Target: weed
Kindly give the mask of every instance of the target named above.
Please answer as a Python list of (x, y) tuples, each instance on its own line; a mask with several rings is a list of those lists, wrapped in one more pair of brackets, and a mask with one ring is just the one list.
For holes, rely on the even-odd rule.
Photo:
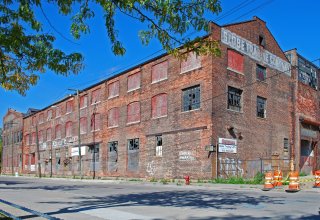
[(167, 179), (161, 179), (160, 182), (161, 183), (165, 185), (169, 183), (171, 181)]
[(300, 176), (306, 176), (308, 175), (304, 172), (300, 172), (299, 175)]
[(150, 182), (157, 182), (158, 180), (154, 177), (153, 176), (150, 180)]

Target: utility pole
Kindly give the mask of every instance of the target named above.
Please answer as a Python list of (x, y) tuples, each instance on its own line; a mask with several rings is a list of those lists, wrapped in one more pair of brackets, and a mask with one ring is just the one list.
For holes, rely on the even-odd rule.
[(37, 150), (38, 166), (38, 175), (40, 179), (41, 177), (41, 165), (40, 158), (39, 145), (38, 128), (37, 121), (36, 123), (36, 144)]
[(80, 179), (82, 179), (82, 163), (81, 146), (80, 129), (80, 103), (79, 90), (77, 89), (67, 89), (71, 91), (76, 91), (77, 100), (78, 120), (78, 145), (79, 161), (79, 167)]

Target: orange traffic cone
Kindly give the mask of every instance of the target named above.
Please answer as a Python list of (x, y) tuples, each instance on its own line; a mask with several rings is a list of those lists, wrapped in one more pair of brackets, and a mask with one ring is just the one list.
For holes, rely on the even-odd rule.
[(320, 170), (316, 171), (315, 172), (315, 183), (313, 187), (314, 188), (320, 188)]
[(295, 171), (291, 172), (290, 171), (289, 178), (289, 186), (287, 190), (284, 191), (288, 192), (296, 192), (300, 191), (299, 180), (299, 172)]
[(274, 186), (277, 187), (282, 186), (282, 178), (283, 180), (282, 172), (280, 170), (276, 170), (275, 169), (273, 178), (274, 182)]
[(274, 188), (273, 182), (273, 178), (272, 171), (268, 171), (270, 172), (266, 172), (265, 175), (265, 179), (264, 188), (261, 190), (265, 191), (268, 191)]

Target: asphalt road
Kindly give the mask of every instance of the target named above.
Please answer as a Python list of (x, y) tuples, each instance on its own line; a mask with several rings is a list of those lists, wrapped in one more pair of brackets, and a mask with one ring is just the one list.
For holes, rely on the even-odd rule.
[[(282, 190), (265, 192), (258, 188), (253, 188), (236, 185), (220, 185), (216, 184), (208, 186), (182, 186), (135, 182), (109, 181), (96, 180), (98, 181), (57, 179), (41, 179), (26, 177), (14, 177), (0, 176), (0, 199), (9, 202), (62, 219), (84, 219), (88, 220), (101, 219), (122, 220), (135, 219), (151, 220), (184, 219), (192, 220), (227, 219), (320, 219), (320, 189), (301, 191), (297, 193), (287, 193)], [(15, 209), (0, 202), (0, 209), (4, 210), (25, 219), (41, 219), (27, 212)]]

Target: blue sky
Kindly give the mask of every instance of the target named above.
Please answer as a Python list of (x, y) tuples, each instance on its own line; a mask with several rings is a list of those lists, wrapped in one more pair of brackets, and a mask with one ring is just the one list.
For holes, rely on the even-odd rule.
[[(59, 76), (51, 72), (47, 72), (41, 75), (37, 85), (31, 88), (24, 97), (14, 92), (4, 91), (1, 87), (0, 92), (0, 127), (2, 127), (2, 118), (10, 107), (21, 112), (26, 112), (29, 107), (41, 109), (62, 98), (71, 93), (67, 88), (81, 89), (89, 86), (102, 80), (131, 66), (142, 62), (164, 52), (159, 44), (156, 40), (152, 40), (148, 46), (143, 46), (138, 37), (138, 31), (144, 28), (145, 26), (127, 17), (119, 15), (116, 18), (116, 26), (119, 30), (119, 37), (123, 43), (127, 51), (125, 56), (117, 56), (113, 55), (110, 47), (110, 43), (107, 37), (103, 19), (98, 9), (95, 17), (91, 22), (91, 33), (82, 37), (79, 41), (71, 40), (77, 43), (72, 43), (57, 34), (48, 24), (43, 15), (39, 12), (39, 19), (43, 21), (44, 29), (56, 35), (57, 39), (56, 46), (68, 52), (77, 51), (83, 53), (85, 60), (85, 68), (80, 74), (67, 77)], [(306, 0), (222, 0), (222, 12), (218, 15), (208, 15), (209, 20), (217, 21), (220, 25), (252, 19), (253, 16), (257, 16), (267, 22), (267, 25), (284, 51), (297, 47), (299, 53), (310, 60), (314, 60), (320, 58), (320, 30), (319, 26), (320, 18), (320, 1)], [(67, 18), (58, 15), (56, 8), (53, 6), (45, 6), (44, 8), (46, 15), (56, 30), (63, 33), (64, 37), (72, 39), (69, 33), (70, 23)], [(243, 7), (236, 12), (227, 14), (230, 10), (241, 3)]]

